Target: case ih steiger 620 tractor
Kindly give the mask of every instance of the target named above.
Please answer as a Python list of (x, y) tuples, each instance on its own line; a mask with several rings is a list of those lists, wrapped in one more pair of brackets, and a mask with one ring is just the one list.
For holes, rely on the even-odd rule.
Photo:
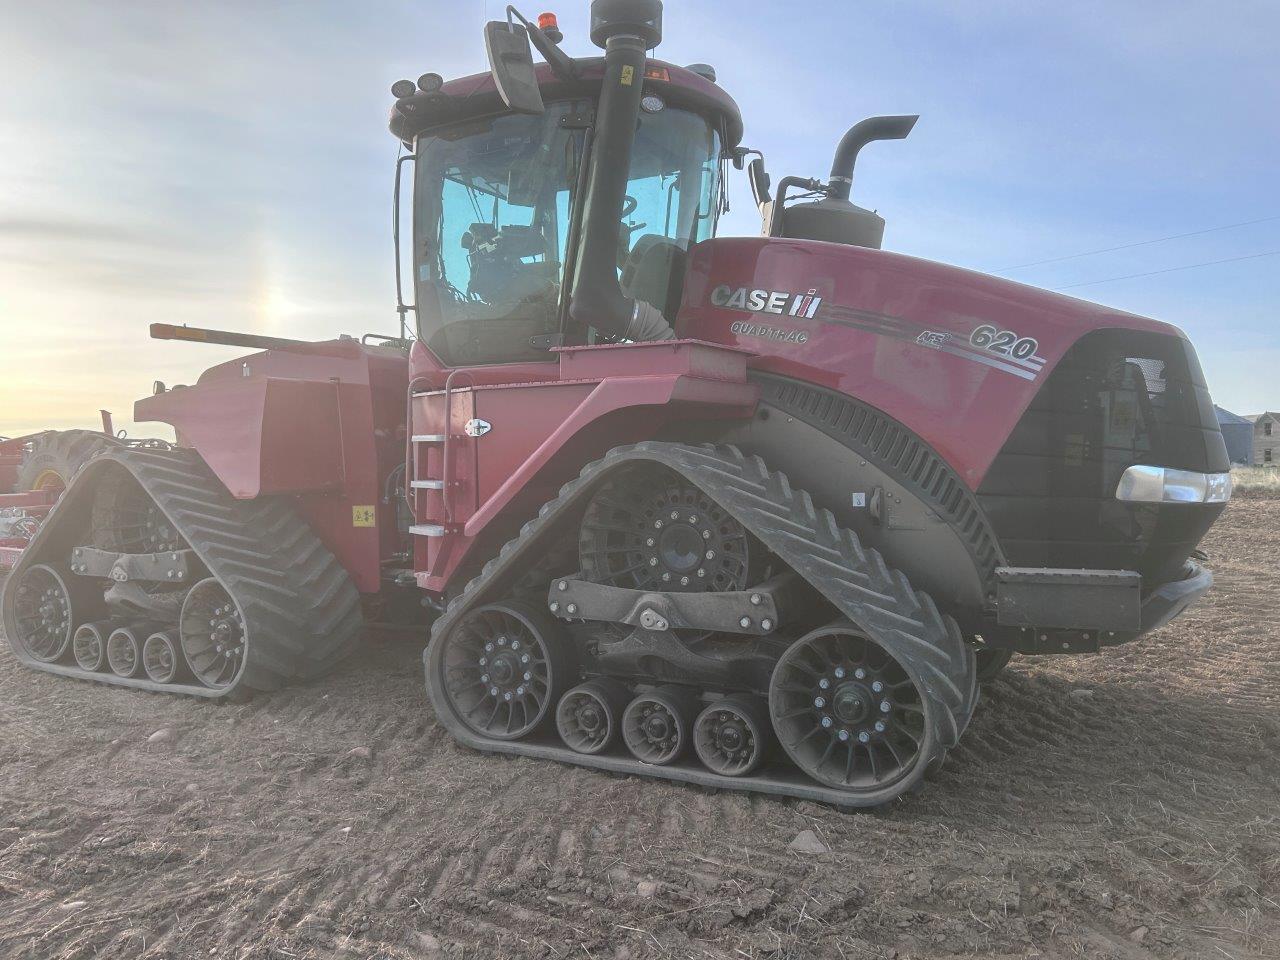
[(259, 351), (138, 402), (135, 419), (172, 424), (179, 442), (170, 449), (107, 442), (78, 472), (15, 566), (2, 602), (6, 634), (25, 665), (68, 677), (217, 699), (270, 689), (329, 670), (357, 648), (366, 613), (408, 591), (437, 611), (424, 657), (427, 692), (441, 723), (466, 746), (629, 773), (866, 807), (913, 788), (962, 736), (976, 705), (980, 673), (998, 670), (1011, 654), (1085, 653), (1127, 642), (1169, 621), (1211, 586), (1195, 548), (1230, 496), (1228, 461), (1199, 364), (1184, 334), (1165, 324), (971, 272), (880, 250), (884, 220), (849, 201), (856, 156), (868, 142), (907, 137), (915, 117), (863, 120), (841, 140), (828, 181), (785, 177), (773, 193), (760, 158), (748, 168), (765, 226), (760, 237), (716, 238), (725, 171), (747, 161), (740, 110), (705, 65), (683, 68), (649, 57), (662, 36), (659, 0), (595, 0), (590, 30), (603, 58), (570, 58), (550, 14), (531, 25), (515, 11), (485, 29), (491, 72), (447, 83), (432, 74), (395, 84), (391, 131), (407, 151), (396, 170), (412, 177), (411, 278), (400, 307), (417, 321), (412, 338), (308, 343), (169, 327), (152, 335), (242, 345)]

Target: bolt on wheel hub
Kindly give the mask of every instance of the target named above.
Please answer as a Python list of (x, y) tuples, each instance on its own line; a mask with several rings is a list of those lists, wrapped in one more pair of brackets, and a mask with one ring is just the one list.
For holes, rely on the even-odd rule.
[(673, 724), (672, 719), (666, 711), (656, 707), (647, 711), (642, 725), (645, 736), (649, 743), (659, 747), (669, 746), (671, 740)]
[(603, 714), (595, 702), (587, 702), (574, 711), (573, 716), (575, 721), (582, 730), (590, 734), (598, 733), (604, 727), (606, 722)]
[(703, 548), (704, 538), (695, 525), (700, 518), (690, 517), (690, 523), (681, 523), (671, 526), (664, 530), (657, 544), (660, 562), (670, 571), (685, 573), (696, 570), (703, 559)]
[(750, 735), (739, 723), (732, 719), (732, 715), (723, 712), (718, 718), (719, 725), (715, 732), (715, 740), (720, 749), (729, 754), (736, 754), (750, 743)]
[(860, 724), (870, 716), (875, 708), (870, 689), (854, 681), (840, 685), (832, 699), (832, 712), (839, 721), (846, 724)]

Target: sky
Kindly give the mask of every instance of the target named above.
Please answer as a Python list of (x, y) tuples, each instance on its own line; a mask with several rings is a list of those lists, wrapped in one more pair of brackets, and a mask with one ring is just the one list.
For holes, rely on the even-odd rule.
[[(0, 435), (97, 424), (102, 407), (133, 435), (163, 435), (162, 428), (131, 424), (133, 400), (150, 392), (152, 382), (192, 383), (201, 370), (243, 350), (148, 340), (149, 323), (170, 322), (312, 339), (396, 331), (389, 215), (396, 145), (386, 129), (392, 81), (432, 71), (451, 78), (485, 69), (481, 24), (506, 8), (496, 0), (115, 2), (0, 0)], [(1207, 3), (1196, 0), (1086, 0), (1054, 4), (1016, 0), (813, 0), (791, 3), (668, 0), (663, 60), (710, 63), (744, 110), (747, 144), (765, 151), (772, 175), (826, 176), (835, 143), (850, 124), (873, 114), (921, 113), (908, 141), (874, 145), (861, 158), (853, 199), (887, 217), (886, 248), (1010, 277), (1175, 323), (1195, 341), (1217, 402), (1242, 414), (1280, 406), (1280, 256), (1254, 257), (1280, 248), (1280, 71), (1274, 67), (1280, 8), (1273, 0)], [(755, 234), (760, 228), (744, 178), (734, 174), (722, 234)], [(555, 2), (570, 54), (589, 55), (586, 0)], [(1029, 267), (1025, 264), (1192, 232), (1195, 236)], [(1092, 282), (1241, 256), (1251, 259), (1104, 283)]]

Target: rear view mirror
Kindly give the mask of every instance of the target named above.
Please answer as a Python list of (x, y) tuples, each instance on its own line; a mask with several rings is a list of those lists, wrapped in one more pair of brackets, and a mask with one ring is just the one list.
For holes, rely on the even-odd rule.
[(771, 179), (765, 168), (763, 158), (756, 158), (751, 161), (747, 169), (751, 189), (757, 206), (761, 208), (772, 200), (770, 191)]
[(544, 113), (545, 108), (537, 78), (528, 33), (523, 26), (500, 21), (492, 21), (487, 24), (485, 30), (486, 49), (491, 67), (491, 73), (498, 91), (507, 107), (515, 112), (535, 115)]

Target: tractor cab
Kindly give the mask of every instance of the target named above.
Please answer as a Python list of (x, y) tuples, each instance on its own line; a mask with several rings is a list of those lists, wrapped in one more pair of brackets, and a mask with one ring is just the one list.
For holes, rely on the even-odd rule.
[[(416, 143), (413, 262), (419, 336), (448, 366), (545, 358), (547, 347), (559, 343), (566, 274), (577, 251), (570, 247), (579, 206), (588, 116), (595, 107), (592, 98), (552, 101), (542, 115), (510, 114), (465, 120), (422, 133)], [(645, 97), (619, 220), (616, 266), (623, 293), (656, 307), (672, 321), (688, 245), (712, 236), (720, 206), (721, 137), (714, 123), (692, 111), (667, 106), (659, 95)]]
[[(531, 37), (540, 48), (551, 43), (540, 27), (512, 21), (489, 24), (492, 72), (446, 83), (432, 73), (398, 88), (390, 129), (411, 151), (413, 170), (412, 254), (401, 252), (412, 273), (412, 292), (418, 339), (448, 367), (553, 359), (556, 346), (670, 337), (679, 302), (689, 247), (713, 236), (723, 203), (722, 170), (743, 129), (738, 107), (714, 82), (714, 71), (701, 65), (688, 69), (646, 58), (647, 39), (604, 58), (571, 60), (552, 45), (548, 63), (535, 66), (527, 47)], [(494, 43), (517, 48), (514, 74), (511, 55), (495, 54)]]

